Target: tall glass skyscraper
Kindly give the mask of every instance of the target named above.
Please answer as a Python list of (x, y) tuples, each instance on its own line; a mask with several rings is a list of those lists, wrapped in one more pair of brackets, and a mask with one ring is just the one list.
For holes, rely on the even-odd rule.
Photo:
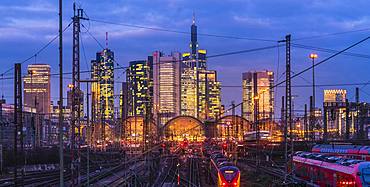
[[(274, 112), (274, 90), (270, 89), (274, 84), (274, 76), (273, 72), (269, 71), (261, 71), (257, 72), (246, 72), (242, 74), (242, 89), (243, 107), (242, 116), (246, 118), (247, 120), (251, 121), (255, 121), (254, 116), (254, 99), (258, 99), (258, 109), (259, 113), (258, 117), (260, 120), (264, 120), (273, 118)], [(257, 95), (254, 93), (256, 89)]]
[(91, 78), (92, 80), (96, 80), (97, 82), (92, 83), (92, 101), (93, 107), (92, 111), (97, 119), (103, 118), (106, 120), (113, 120), (114, 116), (114, 53), (109, 49), (104, 49), (104, 50), (96, 54), (96, 60), (91, 60), (91, 67), (92, 71)]
[(36, 112), (44, 114), (49, 114), (51, 110), (51, 104), (50, 81), (50, 65), (46, 64), (32, 64), (28, 66), (27, 72), (29, 72), (24, 79), (24, 105), (30, 107), (36, 108)]
[(167, 56), (160, 52), (157, 51), (153, 53), (153, 110), (155, 117), (159, 117), (159, 121), (162, 125), (172, 118), (180, 115), (180, 73), (181, 57), (180, 53), (174, 52), (170, 55)]
[(128, 116), (144, 116), (148, 112), (147, 109), (151, 108), (152, 101), (153, 85), (152, 79), (153, 80), (152, 66), (153, 62), (153, 57), (149, 56), (147, 60), (133, 61), (129, 62), (129, 68), (127, 74), (127, 81), (126, 79), (128, 90), (128, 102), (127, 104)]
[[(221, 105), (220, 96), (220, 84), (217, 80), (216, 76), (217, 76), (216, 72), (207, 70), (206, 59), (207, 50), (199, 49), (197, 38), (197, 27), (195, 24), (195, 20), (193, 17), (193, 21), (191, 27), (191, 32), (190, 53), (182, 53), (181, 78), (181, 85), (180, 89), (181, 93), (181, 102), (180, 107), (181, 115), (186, 115), (195, 117), (202, 120), (209, 119), (215, 119), (217, 113), (219, 114), (220, 109)], [(210, 94), (206, 91), (214, 90), (217, 88), (218, 90), (212, 94)], [(210, 77), (214, 77), (213, 80), (209, 79)], [(212, 105), (216, 105), (216, 102), (218, 106), (210, 106)], [(216, 92), (219, 94), (217, 96)]]

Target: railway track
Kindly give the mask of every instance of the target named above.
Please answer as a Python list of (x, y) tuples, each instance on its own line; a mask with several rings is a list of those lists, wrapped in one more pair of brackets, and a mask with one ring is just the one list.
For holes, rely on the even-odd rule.
[[(26, 186), (38, 187), (39, 185), (40, 187), (47, 186), (51, 186), (59, 184), (59, 170), (55, 170), (51, 171), (37, 172), (26, 173), (24, 177), (23, 178), (23, 183)], [(96, 162), (91, 164), (89, 169), (93, 172), (101, 168), (99, 167), (108, 168), (112, 167), (120, 163), (118, 160), (114, 160), (110, 162)], [(0, 180), (0, 187), (7, 187), (14, 186), (14, 178), (10, 177), (10, 178)], [(69, 181), (71, 178), (70, 172), (68, 170), (64, 172), (65, 181)], [(81, 170), (81, 176), (86, 176), (86, 167), (82, 167)], [(22, 179), (18, 176), (19, 177), (17, 181), (19, 183), (20, 183)]]
[(199, 167), (199, 160), (197, 158), (191, 157), (189, 159), (189, 166), (188, 179), (189, 183), (188, 187), (198, 187), (202, 186), (200, 184)]

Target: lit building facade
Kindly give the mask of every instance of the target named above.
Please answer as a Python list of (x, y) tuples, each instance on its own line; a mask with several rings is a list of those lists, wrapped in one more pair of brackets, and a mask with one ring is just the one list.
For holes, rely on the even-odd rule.
[(197, 96), (199, 101), (198, 102), (198, 109), (197, 113), (198, 113), (200, 119), (214, 119), (218, 118), (221, 113), (221, 83), (217, 81), (217, 72), (213, 70), (201, 70), (199, 71), (198, 72), (198, 94)]
[(27, 70), (28, 74), (24, 77), (24, 105), (27, 107), (31, 107), (36, 108), (36, 112), (39, 113), (46, 114), (50, 113), (51, 108), (51, 104), (50, 81), (50, 65), (46, 64), (32, 64), (28, 66)]
[[(274, 90), (269, 88), (274, 87), (274, 73), (270, 71), (261, 71), (259, 72), (246, 72), (242, 74), (242, 97), (243, 101), (242, 114), (243, 117), (250, 121), (255, 121), (254, 116), (254, 99), (258, 99), (258, 105), (259, 113), (258, 118), (261, 120), (272, 119), (274, 114)], [(257, 95), (255, 95), (255, 90), (257, 90)]]
[[(220, 112), (221, 103), (220, 100), (220, 84), (217, 80), (217, 75), (215, 71), (211, 71), (207, 70), (206, 59), (207, 50), (199, 49), (197, 38), (197, 27), (195, 24), (194, 18), (191, 28), (191, 35), (190, 52), (182, 54), (181, 75), (180, 94), (181, 92), (180, 101), (180, 111), (181, 115), (186, 115), (195, 117), (201, 120), (210, 119), (214, 119)], [(207, 90), (213, 93), (206, 93)]]
[(179, 115), (180, 115), (180, 78), (181, 72), (180, 68), (181, 62), (181, 53), (175, 52), (168, 56), (166, 56), (162, 53), (158, 51), (153, 53), (153, 110), (154, 116), (159, 117), (160, 124), (165, 124), (169, 120)]
[[(347, 91), (342, 89), (332, 89), (330, 90), (324, 90), (324, 117), (325, 121), (327, 125), (327, 129), (330, 135), (330, 137), (337, 137), (342, 136), (345, 132), (345, 117), (346, 107)], [(351, 113), (351, 118), (355, 118), (356, 113)], [(353, 131), (354, 127), (353, 128), (353, 124), (350, 129)]]
[(147, 60), (133, 61), (129, 62), (129, 68), (127, 74), (127, 79), (126, 81), (128, 85), (127, 112), (128, 116), (141, 116), (145, 115), (147, 105), (149, 109), (152, 102), (153, 85), (152, 80), (152, 65), (153, 59), (150, 55)]
[(113, 120), (114, 116), (114, 53), (109, 49), (104, 49), (104, 50), (96, 54), (96, 60), (91, 61), (91, 68), (92, 70), (91, 79), (98, 81), (92, 83), (92, 99), (93, 109), (92, 107), (93, 114), (96, 114), (95, 118), (103, 118), (106, 120)]
[(122, 82), (122, 87), (120, 93), (119, 107), (120, 106), (119, 112), (119, 116), (118, 118), (122, 119), (126, 119), (128, 115), (127, 112), (128, 104), (127, 100), (128, 102), (128, 86), (127, 82)]
[[(79, 95), (80, 109), (80, 118), (83, 118), (84, 116), (84, 94), (82, 90), (77, 90), (75, 91), (80, 93), (76, 93)], [(72, 90), (68, 90), (67, 93), (67, 107), (72, 110), (73, 99), (73, 95)]]

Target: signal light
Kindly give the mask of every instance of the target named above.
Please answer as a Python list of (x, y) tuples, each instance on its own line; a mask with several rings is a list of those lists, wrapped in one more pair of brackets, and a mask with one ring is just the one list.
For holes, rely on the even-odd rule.
[(223, 149), (226, 149), (227, 148), (227, 144), (225, 143), (223, 143), (222, 146)]

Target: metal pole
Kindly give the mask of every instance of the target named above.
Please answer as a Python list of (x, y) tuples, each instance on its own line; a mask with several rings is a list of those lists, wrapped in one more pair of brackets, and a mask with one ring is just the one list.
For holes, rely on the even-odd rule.
[(345, 139), (348, 140), (349, 140), (350, 135), (350, 131), (349, 116), (349, 102), (347, 98), (346, 100), (346, 114), (345, 116), (346, 126)]
[(304, 140), (307, 140), (308, 138), (308, 128), (309, 130), (307, 123), (307, 104), (305, 104), (304, 107)]
[(90, 147), (91, 143), (90, 141), (91, 131), (90, 122), (89, 99), (89, 92), (88, 94), (89, 86), (89, 82), (86, 82), (86, 93), (87, 101), (86, 99), (87, 111), (87, 143), (88, 141), (87, 150), (87, 186), (91, 185), (90, 184), (90, 170), (89, 166), (90, 152)]
[(58, 101), (59, 107), (59, 163), (60, 173), (59, 186), (62, 187), (64, 186), (64, 177), (63, 173), (64, 169), (63, 147), (63, 40), (62, 31), (63, 27), (62, 20), (62, 0), (59, 0), (59, 103)]

